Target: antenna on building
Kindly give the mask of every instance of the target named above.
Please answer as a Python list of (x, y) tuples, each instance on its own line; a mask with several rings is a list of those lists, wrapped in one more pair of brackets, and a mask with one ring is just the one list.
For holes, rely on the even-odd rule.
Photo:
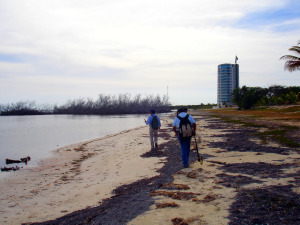
[(237, 64), (237, 63), (238, 58), (236, 54), (235, 60), (235, 64)]

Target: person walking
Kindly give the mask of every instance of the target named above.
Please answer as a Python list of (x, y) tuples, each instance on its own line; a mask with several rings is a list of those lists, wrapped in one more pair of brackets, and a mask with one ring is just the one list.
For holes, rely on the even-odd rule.
[(195, 135), (196, 128), (196, 124), (192, 116), (188, 114), (187, 115), (187, 110), (183, 108), (179, 108), (181, 109), (178, 109), (178, 115), (174, 120), (172, 126), (173, 126), (173, 130), (178, 138), (181, 148), (181, 156), (183, 165), (186, 169), (190, 166), (189, 165), (190, 145), (192, 136)]
[(158, 130), (160, 129), (161, 125), (160, 118), (155, 114), (155, 110), (153, 108), (150, 112), (150, 115), (147, 120), (144, 120), (147, 126), (148, 124), (149, 126), (149, 134), (150, 138), (151, 150), (155, 148), (158, 148)]

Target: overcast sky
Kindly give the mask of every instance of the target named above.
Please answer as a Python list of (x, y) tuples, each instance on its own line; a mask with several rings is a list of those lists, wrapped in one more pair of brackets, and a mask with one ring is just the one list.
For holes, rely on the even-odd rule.
[(294, 0), (150, 0), (0, 0), (0, 103), (5, 104), (19, 101), (32, 100), (39, 104), (61, 104), (70, 99), (85, 97), (96, 99), (99, 93), (110, 94), (129, 93), (133, 96), (137, 94), (148, 95), (169, 94), (170, 102), (175, 105), (182, 104), (217, 103), (217, 65), (224, 63), (233, 63), (237, 54), (240, 67), (240, 85), (267, 87), (273, 85), (300, 86), (300, 72), (283, 71), (284, 61), (278, 59), (283, 55), (290, 54), (288, 49), (300, 41), (300, 0)]

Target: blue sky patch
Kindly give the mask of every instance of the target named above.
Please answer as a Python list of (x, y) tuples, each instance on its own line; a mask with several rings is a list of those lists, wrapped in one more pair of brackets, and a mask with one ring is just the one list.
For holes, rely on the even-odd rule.
[(255, 29), (263, 27), (268, 27), (275, 30), (282, 31), (288, 31), (292, 30), (299, 29), (299, 23), (294, 23), (286, 24), (286, 22), (298, 19), (300, 19), (300, 2), (292, 1), (289, 4), (282, 8), (270, 9), (266, 11), (262, 11), (256, 12), (246, 15), (235, 24), (235, 27), (246, 29)]
[(19, 55), (10, 54), (0, 53), (0, 62), (10, 62), (15, 63), (22, 62), (22, 60)]

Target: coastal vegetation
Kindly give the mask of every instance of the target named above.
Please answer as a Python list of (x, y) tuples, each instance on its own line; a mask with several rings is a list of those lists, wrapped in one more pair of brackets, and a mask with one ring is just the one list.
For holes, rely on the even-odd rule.
[[(0, 115), (32, 115), (55, 114), (97, 115), (126, 114), (139, 114), (148, 113), (153, 108), (160, 113), (178, 109), (178, 108), (183, 107), (194, 110), (203, 109), (211, 109), (217, 104), (204, 104), (202, 103), (198, 105), (171, 105), (167, 96), (155, 96), (151, 95), (142, 97), (141, 93), (132, 97), (129, 93), (125, 94), (113, 95), (99, 94), (98, 98), (95, 101), (91, 98), (81, 98), (73, 100), (68, 100), (65, 104), (59, 105), (38, 105), (33, 101), (21, 101), (14, 103), (6, 104), (0, 104)], [(300, 86), (294, 86), (288, 87), (277, 85), (275, 85), (268, 88), (256, 87), (249, 87), (245, 86), (233, 90), (232, 97), (233, 101), (238, 107), (238, 109), (251, 109), (264, 106), (284, 105), (295, 104), (300, 101)]]
[(151, 95), (143, 97), (141, 94), (135, 95), (133, 98), (130, 94), (126, 93), (127, 94), (111, 95), (100, 94), (96, 100), (89, 98), (81, 98), (67, 101), (65, 104), (59, 106), (57, 105), (52, 106), (50, 105), (36, 105), (34, 101), (23, 101), (4, 105), (0, 105), (0, 115), (31, 115), (54, 114), (66, 114), (89, 115), (100, 115), (123, 114), (136, 114), (149, 113), (150, 109), (154, 108), (158, 112), (168, 112), (171, 110), (170, 105), (166, 96), (161, 97), (160, 95), (155, 96)]
[(235, 102), (239, 109), (251, 109), (258, 106), (286, 105), (290, 104), (294, 104), (300, 101), (300, 86), (294, 86), (286, 87), (278, 85), (275, 85), (268, 88), (254, 87), (250, 87), (244, 86), (241, 88), (234, 89), (232, 95), (234, 104)]
[(211, 109), (214, 107), (212, 106), (217, 106), (217, 104), (210, 104), (212, 103), (204, 104), (202, 103), (198, 105), (180, 105), (170, 106), (172, 110), (175, 110), (179, 108), (186, 108), (194, 110), (203, 109)]

